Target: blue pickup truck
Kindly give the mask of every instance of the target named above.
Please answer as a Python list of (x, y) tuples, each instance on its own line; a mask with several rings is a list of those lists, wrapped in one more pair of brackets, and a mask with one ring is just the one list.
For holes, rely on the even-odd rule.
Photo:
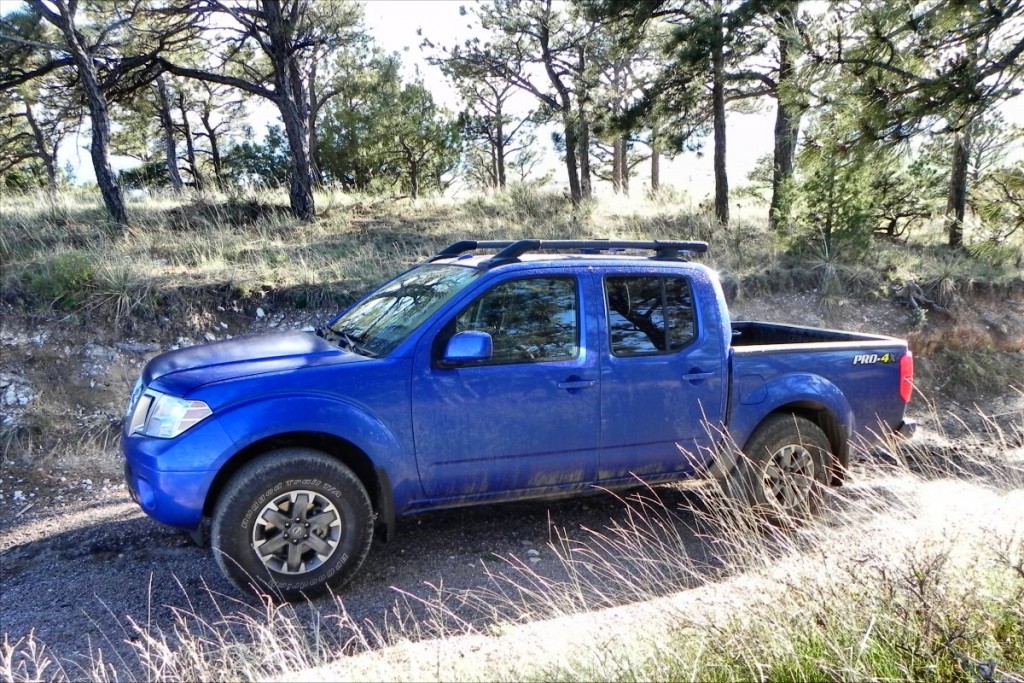
[(461, 241), (385, 284), (314, 333), (293, 332), (234, 339), (165, 353), (148, 362), (130, 399), (122, 435), (126, 479), (134, 499), (151, 517), (210, 541), (221, 569), (238, 587), (271, 590), (287, 599), (343, 586), (363, 564), (375, 535), (390, 537), (398, 518), (432, 510), (531, 498), (550, 498), (609, 488), (711, 475), (725, 479), (737, 496), (772, 515), (811, 512), (821, 488), (842, 483), (851, 443), (869, 443), (888, 431), (912, 432), (904, 414), (912, 390), (913, 359), (904, 341), (888, 337), (757, 322), (732, 322), (716, 272), (687, 258), (708, 248), (701, 242), (561, 241), (526, 240), (511, 242)]

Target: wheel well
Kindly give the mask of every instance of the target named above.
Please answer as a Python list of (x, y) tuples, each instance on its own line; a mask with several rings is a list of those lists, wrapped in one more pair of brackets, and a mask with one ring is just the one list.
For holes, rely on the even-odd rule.
[(780, 407), (770, 414), (791, 414), (806, 418), (820, 427), (828, 440), (835, 459), (832, 465), (830, 483), (836, 486), (841, 485), (845, 478), (845, 473), (849, 463), (849, 440), (848, 435), (836, 416), (825, 406), (811, 402), (797, 402)]
[(316, 449), (336, 458), (352, 470), (361, 482), (369, 495), (374, 512), (379, 513), (386, 502), (382, 500), (384, 496), (376, 470), (372, 462), (364, 452), (353, 444), (333, 435), (315, 432), (293, 432), (274, 436), (251, 444), (234, 455), (218, 472), (207, 494), (203, 512), (204, 516), (210, 516), (223, 488), (236, 472), (260, 455), (276, 449), (288, 447), (303, 447)]

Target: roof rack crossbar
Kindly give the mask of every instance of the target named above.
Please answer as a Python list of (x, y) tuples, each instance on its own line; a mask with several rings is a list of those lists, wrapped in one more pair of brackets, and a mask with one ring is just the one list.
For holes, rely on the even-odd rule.
[(639, 250), (652, 250), (656, 253), (653, 258), (664, 260), (679, 260), (682, 253), (705, 253), (708, 248), (707, 243), (698, 241), (670, 241), (612, 240), (548, 240), (527, 239), (515, 241), (483, 241), (465, 240), (454, 243), (434, 256), (431, 261), (456, 257), (464, 253), (480, 249), (496, 249), (501, 250), (483, 264), (490, 267), (514, 261), (527, 252), (546, 250), (559, 251), (579, 251), (583, 253), (592, 253), (604, 251)]

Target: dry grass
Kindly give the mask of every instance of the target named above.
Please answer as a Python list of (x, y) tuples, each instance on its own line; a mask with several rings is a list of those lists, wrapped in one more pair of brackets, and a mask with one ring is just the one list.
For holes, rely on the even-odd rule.
[(302, 307), (343, 303), (372, 285), (454, 241), (474, 237), (495, 239), (538, 238), (704, 239), (713, 243), (707, 262), (743, 281), (750, 292), (820, 290), (821, 296), (834, 298), (858, 292), (887, 295), (888, 284), (914, 279), (941, 301), (972, 289), (1010, 286), (1021, 280), (1021, 263), (948, 253), (939, 246), (941, 234), (923, 229), (909, 246), (881, 240), (867, 253), (823, 252), (805, 244), (796, 249), (768, 234), (761, 219), (742, 216), (725, 228), (684, 198), (668, 193), (649, 199), (606, 198), (574, 209), (560, 196), (514, 186), (504, 194), (459, 200), (430, 198), (412, 201), (334, 192), (318, 194), (319, 217), (311, 222), (296, 221), (287, 213), (284, 195), (153, 197), (129, 203), (131, 228), (123, 232), (110, 227), (95, 196), (79, 192), (57, 195), (6, 195), (0, 198), (0, 260), (3, 264), (3, 298), (28, 306), (84, 314), (99, 311), (119, 321), (173, 307), (175, 291), (229, 287), (238, 294), (284, 292)]
[(132, 640), (133, 661), (109, 661), (100, 647), (81, 668), (71, 670), (31, 637), (0, 647), (0, 674), (7, 680), (270, 680), (483, 680), (651, 680), (1024, 680), (1024, 455), (1024, 408), (1019, 400), (1006, 415), (931, 415), (932, 428), (912, 443), (891, 440), (882, 455), (863, 455), (853, 469), (851, 482), (832, 497), (827, 515), (815, 522), (784, 529), (763, 524), (713, 485), (689, 485), (679, 507), (662, 503), (662, 489), (643, 488), (621, 499), (623, 512), (605, 528), (560, 531), (550, 548), (561, 560), (564, 578), (553, 580), (515, 556), (490, 571), (489, 588), (456, 594), (439, 588), (420, 596), (403, 594), (381, 628), (353, 622), (340, 599), (314, 605), (282, 606), (268, 600), (258, 609), (219, 595), (218, 620), (203, 619), (190, 602), (181, 607), (171, 631), (131, 621), (121, 637)]

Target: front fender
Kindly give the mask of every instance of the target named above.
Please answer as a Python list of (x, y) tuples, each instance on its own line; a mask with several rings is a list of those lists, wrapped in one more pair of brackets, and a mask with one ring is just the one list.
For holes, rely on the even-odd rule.
[(855, 422), (854, 413), (842, 391), (835, 385), (823, 377), (808, 373), (790, 373), (773, 378), (764, 385), (764, 400), (754, 404), (733, 404), (729, 431), (735, 443), (744, 447), (755, 430), (768, 415), (788, 407), (828, 411), (836, 420), (845, 435), (854, 434)]
[[(361, 451), (369, 458), (374, 468), (385, 472), (394, 490), (394, 503), (397, 509), (404, 509), (406, 502), (422, 495), (418, 474), (411, 447), (404, 444), (387, 425), (361, 407), (332, 395), (312, 395), (305, 391), (301, 394), (276, 394), (253, 401), (234, 405), (216, 416), (224, 430), (235, 442), (237, 454), (254, 444), (279, 436), (297, 433), (323, 434), (348, 442)], [(219, 471), (232, 458), (228, 457), (215, 464)]]

